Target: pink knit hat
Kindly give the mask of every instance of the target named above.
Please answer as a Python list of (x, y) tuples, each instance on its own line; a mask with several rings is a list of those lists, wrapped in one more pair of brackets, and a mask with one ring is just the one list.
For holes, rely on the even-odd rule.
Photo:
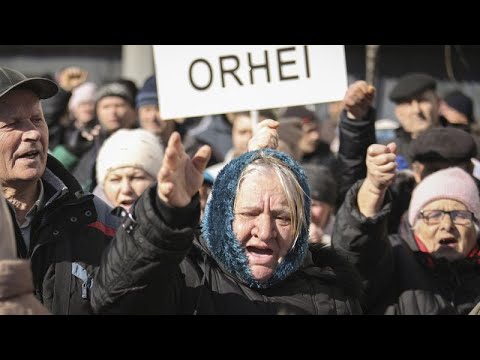
[(424, 206), (433, 201), (441, 199), (451, 199), (456, 200), (464, 204), (468, 210), (474, 213), (476, 219), (480, 219), (480, 204), (479, 191), (472, 177), (465, 171), (457, 167), (453, 167), (438, 171), (424, 178), (417, 186), (413, 192), (409, 208), (408, 219), (411, 226), (413, 226), (420, 212)]

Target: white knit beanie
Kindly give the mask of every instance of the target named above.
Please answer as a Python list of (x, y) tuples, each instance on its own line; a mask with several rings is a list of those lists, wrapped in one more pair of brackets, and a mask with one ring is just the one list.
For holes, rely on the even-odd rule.
[(97, 87), (94, 83), (90, 82), (86, 82), (76, 88), (72, 90), (72, 94), (69, 101), (68, 105), (69, 111), (73, 111), (80, 103), (89, 101), (94, 102), (94, 97)]
[(112, 170), (124, 167), (134, 167), (142, 169), (156, 179), (157, 175), (162, 163), (164, 152), (160, 142), (159, 138), (149, 131), (142, 129), (120, 129), (110, 136), (103, 144), (98, 153), (96, 164), (96, 171), (97, 183), (103, 188), (104, 182), (107, 175)]
[(476, 219), (480, 219), (480, 204), (479, 191), (472, 177), (465, 171), (457, 167), (450, 167), (436, 172), (424, 178), (413, 191), (409, 209), (408, 217), (410, 225), (413, 226), (421, 210), (429, 203), (436, 200), (445, 199), (451, 199), (456, 200), (464, 204), (474, 215)]

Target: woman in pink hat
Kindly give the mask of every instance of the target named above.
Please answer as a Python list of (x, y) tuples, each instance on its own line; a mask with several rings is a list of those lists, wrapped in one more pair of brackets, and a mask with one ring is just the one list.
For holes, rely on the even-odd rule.
[(460, 168), (453, 167), (438, 171), (426, 177), (414, 190), (408, 213), (409, 228), (399, 234), (387, 236), (387, 217), (392, 205), (388, 188), (396, 176), (396, 146), (392, 143), (387, 145), (374, 144), (368, 148), (366, 160), (368, 176), (350, 189), (342, 206), (337, 215), (337, 221), (332, 243), (334, 248), (346, 252), (365, 280), (366, 290), (365, 312), (372, 314), (468, 314), (480, 299), (480, 253), (478, 239), (478, 222), (480, 218), (480, 201), (477, 187), (472, 177)]

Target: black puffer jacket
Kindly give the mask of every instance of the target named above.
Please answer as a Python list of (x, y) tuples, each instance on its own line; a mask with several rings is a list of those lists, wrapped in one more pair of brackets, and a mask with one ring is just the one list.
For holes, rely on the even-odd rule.
[[(363, 119), (352, 120), (348, 118), (345, 111), (342, 112), (339, 126), (340, 138), (340, 146), (338, 154), (339, 166), (339, 192), (337, 204), (338, 209), (342, 204), (347, 192), (353, 184), (366, 177), (367, 169), (365, 161), (367, 150), (369, 146), (376, 143), (375, 125), (375, 110), (371, 108)], [(399, 172), (390, 190), (394, 200), (392, 205), (392, 209), (389, 215), (388, 226), (388, 230), (390, 234), (397, 233), (402, 215), (408, 208), (410, 202), (411, 194), (416, 183), (412, 175), (408, 172)]]
[(366, 293), (365, 312), (373, 314), (467, 314), (480, 300), (480, 259), (477, 254), (471, 258), (453, 262), (433, 259), (429, 254), (420, 251), (413, 237), (412, 229), (404, 224), (399, 234), (387, 236), (387, 218), (391, 205), (391, 196), (387, 193), (384, 206), (374, 218), (366, 218), (358, 211), (357, 196), (362, 181), (358, 181), (348, 193), (344, 203), (338, 214), (331, 245), (340, 252), (346, 254), (359, 271), (365, 282)]
[(359, 302), (351, 301), (339, 282), (339, 278), (331, 268), (314, 266), (311, 256), (307, 257), (304, 266), (284, 280), (267, 289), (252, 289), (225, 270), (210, 254), (204, 242), (198, 238), (194, 229), (199, 216), (198, 194), (187, 208), (179, 209), (171, 209), (162, 204), (156, 195), (156, 185), (143, 194), (135, 207), (136, 224), (130, 227), (130, 223), (119, 229), (117, 236), (104, 256), (93, 294), (93, 303), (96, 311), (100, 313), (119, 314), (137, 313), (142, 314), (360, 314)]
[(105, 131), (101, 131), (101, 133), (93, 140), (93, 144), (82, 155), (77, 162), (76, 166), (71, 170), (73, 174), (80, 184), (85, 191), (92, 192), (95, 188), (97, 184), (96, 181), (96, 160), (99, 152), (104, 142), (109, 136)]
[[(102, 252), (115, 233), (116, 229), (119, 225), (119, 219), (110, 214), (110, 208), (102, 201), (90, 194), (82, 193), (80, 186), (73, 176), (69, 174), (55, 158), (49, 156), (45, 173), (42, 178), (45, 194), (45, 206), (33, 220), (31, 230), (30, 249), (26, 249), (25, 243), (17, 223), (15, 221), (15, 230), (18, 253), (19, 258), (30, 258), (36, 297), (54, 314), (91, 314), (90, 293), (94, 286), (93, 278), (100, 261)], [(11, 208), (13, 219), (14, 214)]]
[(339, 133), (340, 143), (338, 155), (338, 181), (339, 179), (337, 209), (341, 206), (347, 192), (354, 183), (361, 179), (365, 178), (367, 171), (365, 160), (368, 147), (372, 144), (376, 143), (375, 126), (375, 121), (376, 113), (374, 108), (370, 108), (367, 114), (362, 119), (352, 120), (347, 117), (346, 110), (342, 111), (339, 126)]

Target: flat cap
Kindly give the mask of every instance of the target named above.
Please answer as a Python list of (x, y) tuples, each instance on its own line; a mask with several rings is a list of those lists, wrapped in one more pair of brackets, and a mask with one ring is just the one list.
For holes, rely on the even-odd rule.
[(406, 75), (399, 79), (399, 80), (391, 92), (389, 96), (390, 100), (396, 103), (399, 103), (410, 99), (417, 95), (418, 95), (427, 90), (436, 90), (436, 82), (434, 78), (427, 74), (421, 73), (412, 73)]
[(409, 151), (413, 161), (417, 160), (421, 162), (436, 161), (441, 161), (458, 162), (467, 161), (477, 155), (477, 147), (474, 138), (466, 131), (450, 127), (432, 128), (427, 130), (411, 143)]

